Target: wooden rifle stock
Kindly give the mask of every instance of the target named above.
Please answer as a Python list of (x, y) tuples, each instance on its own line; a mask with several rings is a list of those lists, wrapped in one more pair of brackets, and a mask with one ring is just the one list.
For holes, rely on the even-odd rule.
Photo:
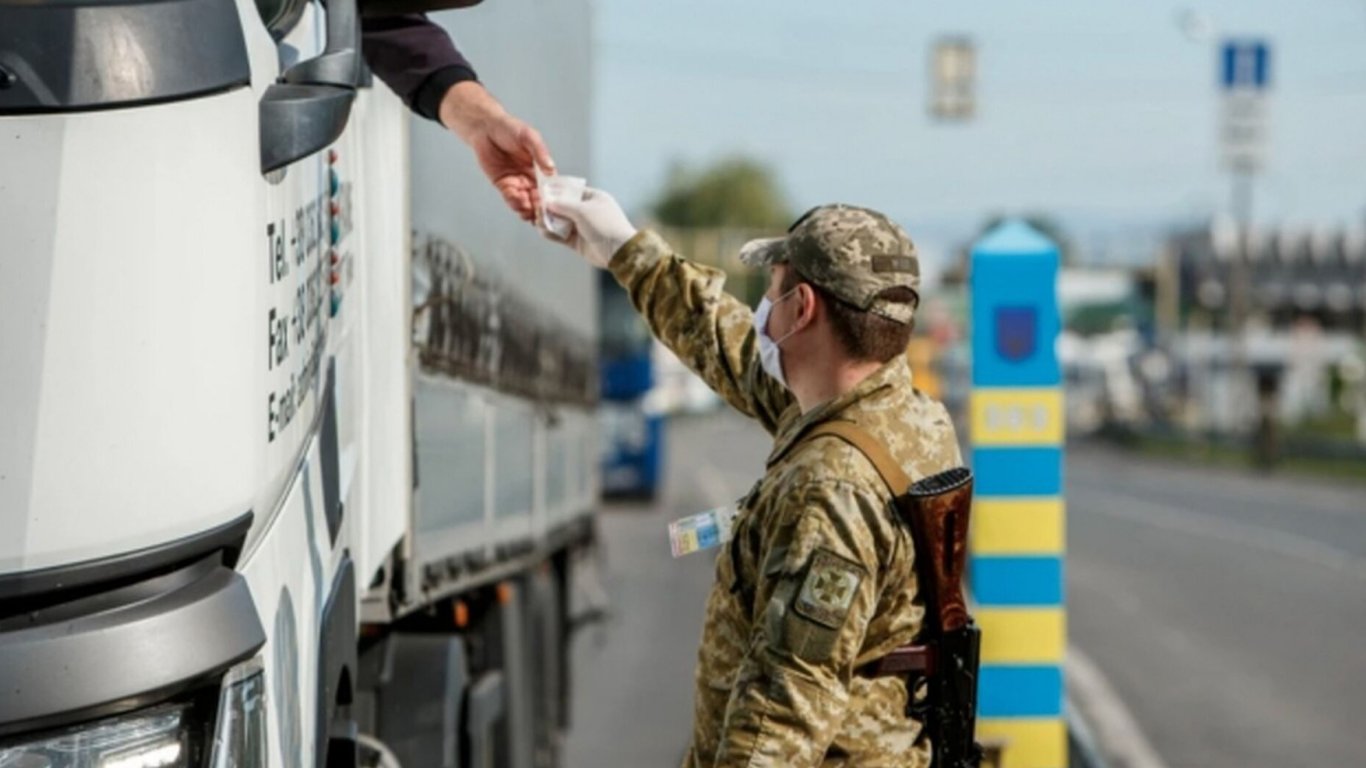
[(982, 750), (975, 740), (975, 727), (980, 644), (980, 632), (968, 614), (963, 591), (973, 475), (963, 466), (917, 481), (896, 504), (912, 531), (916, 548), (916, 568), (926, 605), (925, 637), (940, 659), (940, 667), (929, 678), (926, 725), (934, 753), (933, 765), (948, 768), (978, 768), (982, 759)]
[(911, 503), (897, 505), (915, 540), (917, 573), (925, 596), (928, 620), (938, 622), (931, 630), (938, 633), (952, 632), (966, 626), (969, 621), (962, 585), (965, 572), (972, 489), (972, 474), (967, 468), (958, 467), (921, 480), (911, 485), (906, 497)]

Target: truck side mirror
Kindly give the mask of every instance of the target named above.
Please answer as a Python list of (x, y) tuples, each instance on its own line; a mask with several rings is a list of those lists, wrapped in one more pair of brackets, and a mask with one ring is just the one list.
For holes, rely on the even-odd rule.
[(282, 83), (269, 86), (259, 105), (261, 173), (265, 174), (319, 151), (334, 142), (344, 129), (355, 94), (354, 90), (326, 85), (295, 85)]
[(267, 89), (259, 104), (259, 119), (261, 172), (265, 174), (321, 150), (335, 141), (345, 128), (360, 72), (359, 31), (356, 0), (329, 0), (327, 15), (327, 42), (323, 52), (316, 57), (297, 63), (282, 74), (280, 81)]

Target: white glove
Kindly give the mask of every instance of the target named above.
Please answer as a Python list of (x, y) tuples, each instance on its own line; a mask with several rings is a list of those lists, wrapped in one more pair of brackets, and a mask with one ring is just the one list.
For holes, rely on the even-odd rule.
[(601, 190), (586, 188), (581, 199), (576, 201), (559, 201), (547, 203), (547, 211), (570, 221), (574, 227), (567, 238), (560, 238), (541, 227), (542, 231), (549, 239), (563, 243), (574, 249), (588, 262), (598, 268), (606, 268), (616, 251), (636, 234), (637, 230), (630, 222), (619, 205), (611, 195)]

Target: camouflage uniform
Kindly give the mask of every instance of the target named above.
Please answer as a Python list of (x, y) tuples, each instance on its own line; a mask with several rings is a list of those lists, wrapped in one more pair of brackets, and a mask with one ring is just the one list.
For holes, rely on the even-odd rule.
[[(952, 425), (943, 406), (913, 389), (907, 361), (900, 355), (845, 394), (803, 415), (790, 393), (760, 369), (751, 310), (722, 291), (723, 273), (679, 258), (659, 235), (645, 230), (618, 250), (609, 267), (658, 337), (731, 405), (760, 422), (776, 439), (765, 474), (741, 501), (732, 541), (717, 555), (715, 582), (708, 601), (696, 675), (694, 726), (685, 767), (740, 766), (928, 766), (930, 752), (919, 723), (906, 716), (907, 687), (901, 679), (865, 677), (856, 670), (917, 636), (925, 610), (917, 595), (911, 537), (890, 508), (891, 494), (870, 463), (842, 440), (823, 438), (800, 442), (808, 427), (833, 418), (853, 421), (883, 441), (914, 480), (962, 463)], [(795, 224), (790, 237), (748, 244), (741, 257), (755, 264), (789, 260), (807, 278), (866, 309), (910, 321), (908, 306), (884, 307), (871, 302), (876, 291), (894, 284), (918, 287), (918, 264), (908, 237), (879, 214), (842, 207), (824, 207)], [(815, 247), (835, 254), (833, 260), (802, 248)]]

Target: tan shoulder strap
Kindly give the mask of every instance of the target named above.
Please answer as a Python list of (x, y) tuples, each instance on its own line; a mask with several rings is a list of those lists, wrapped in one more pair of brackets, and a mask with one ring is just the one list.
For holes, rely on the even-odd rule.
[(833, 436), (843, 440), (862, 453), (872, 464), (889, 488), (894, 496), (905, 494), (910, 488), (912, 481), (882, 442), (858, 426), (849, 421), (831, 421), (818, 424), (803, 438), (807, 440), (820, 436)]

